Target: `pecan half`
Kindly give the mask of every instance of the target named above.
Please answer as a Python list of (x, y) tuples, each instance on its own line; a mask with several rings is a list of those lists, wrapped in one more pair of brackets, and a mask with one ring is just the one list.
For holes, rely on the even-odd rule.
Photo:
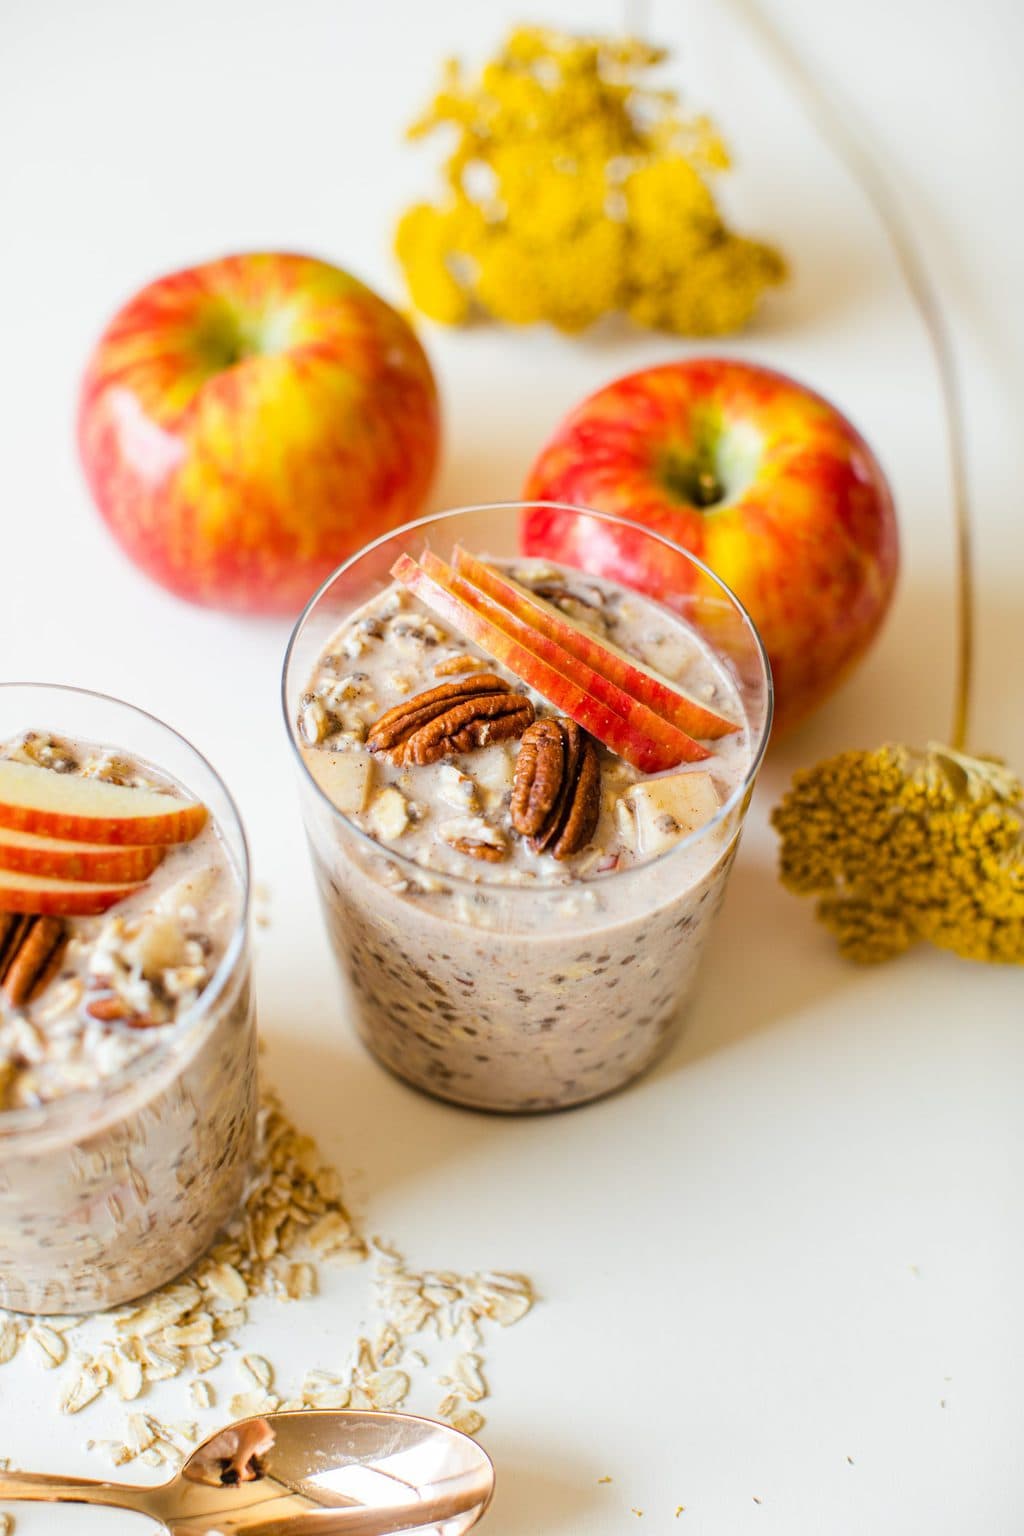
[(600, 811), (600, 764), (594, 740), (572, 720), (544, 718), (532, 725), (523, 736), (516, 763), (510, 811), (513, 828), (529, 839), (535, 851), (550, 851), (557, 860), (564, 860), (579, 852), (592, 839)]
[(370, 729), (365, 743), (371, 752), (387, 754), (396, 764), (431, 764), (456, 753), (467, 752), (494, 742), (519, 737), (535, 718), (532, 704), (524, 694), (512, 691), (509, 685), (496, 675), (484, 673), (433, 688), (391, 708)]
[(57, 970), (68, 933), (67, 924), (59, 917), (6, 914), (0, 916), (0, 989), (9, 1006), (17, 1008), (29, 1001), (48, 984)]
[(94, 1020), (104, 1023), (123, 1023), (131, 1028), (144, 1029), (156, 1026), (160, 1022), (149, 1016), (134, 1011), (125, 1000), (115, 993), (108, 993), (88, 1003), (85, 1011)]
[(437, 663), (434, 668), (434, 673), (436, 677), (450, 676), (463, 673), (482, 671), (486, 664), (478, 658), (466, 653), (461, 653), (447, 658)]
[(459, 853), (480, 860), (491, 862), (499, 862), (505, 859), (507, 850), (504, 846), (470, 838), (458, 838), (449, 845)]

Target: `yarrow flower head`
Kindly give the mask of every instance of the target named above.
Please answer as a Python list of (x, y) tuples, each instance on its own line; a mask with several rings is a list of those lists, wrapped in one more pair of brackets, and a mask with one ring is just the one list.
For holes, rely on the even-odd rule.
[(819, 895), (818, 915), (836, 937), (841, 951), (852, 960), (870, 963), (898, 954), (921, 940), (971, 959), (1024, 964), (1024, 784), (1001, 763), (933, 745), (924, 752), (891, 744), (872, 751), (849, 751), (795, 775), (791, 788), (773, 812), (772, 821), (781, 838), (780, 871), (783, 883), (795, 892)]
[(520, 27), (474, 80), (449, 61), (441, 91), (410, 133), (415, 139), (442, 127), (454, 128), (457, 140), (444, 166), (445, 190), (438, 203), (419, 202), (407, 211), (397, 227), (396, 248), (415, 306), (434, 320), (458, 325), (482, 314), (513, 325), (546, 321), (567, 332), (581, 331), (608, 312), (621, 311), (646, 327), (693, 335), (723, 334), (746, 325), (766, 287), (783, 279), (784, 261), (773, 248), (732, 233), (717, 212), (710, 179), (730, 166), (726, 149), (707, 118), (683, 116), (676, 93), (641, 84), (646, 71), (665, 60), (665, 52), (633, 39), (576, 37), (538, 28)]

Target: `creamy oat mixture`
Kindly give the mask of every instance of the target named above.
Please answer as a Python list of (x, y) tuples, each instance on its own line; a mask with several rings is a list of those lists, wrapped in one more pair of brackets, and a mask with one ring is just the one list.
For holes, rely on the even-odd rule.
[[(256, 1110), (255, 1023), (247, 945), (243, 944), (231, 969), (211, 987), (241, 916), (242, 891), (238, 871), (216, 826), (210, 820), (191, 842), (172, 846), (138, 890), (100, 916), (32, 919), (54, 941), (53, 962), (26, 994), (9, 963), (0, 984), (0, 1305), (27, 1312), (83, 1312), (123, 1304), (166, 1282), (202, 1254), (242, 1198), (252, 1151)], [(179, 796), (185, 793), (152, 766), (92, 744), (31, 732), (0, 747), (0, 754), (56, 773), (79, 774)], [(28, 942), (1, 914), (7, 946)]]
[[(17, 1007), (0, 987), (0, 1110), (34, 1105), (98, 1085), (144, 1054), (167, 1047), (179, 1018), (194, 1006), (220, 962), (238, 919), (239, 882), (215, 825), (210, 820), (195, 840), (168, 848), (162, 862), (137, 892), (101, 916), (64, 918), (65, 942), (49, 982)], [(112, 750), (30, 731), (13, 741), (0, 744), (0, 756), (65, 774), (76, 774), (173, 795), (181, 791), (152, 767), (127, 759)]]
[(309, 773), (345, 818), (331, 820), (318, 796), (305, 795), (307, 825), (332, 941), (354, 992), (358, 1025), (368, 1045), (390, 1068), (422, 1088), (472, 1106), (508, 1110), (550, 1109), (600, 1096), (643, 1070), (668, 1042), (693, 982), (710, 923), (722, 897), (743, 814), (736, 808), (703, 837), (684, 839), (669, 812), (655, 814), (641, 837), (630, 799), (681, 773), (711, 774), (713, 793), (702, 821), (710, 820), (744, 779), (753, 755), (749, 728), (729, 673), (693, 629), (633, 591), (559, 567), (528, 561), (507, 568), (516, 579), (742, 727), (714, 743), (708, 760), (647, 777), (598, 744), (600, 808), (593, 834), (572, 856), (558, 859), (515, 831), (510, 813), (519, 740), (503, 741), (425, 764), (398, 764), (366, 744), (383, 712), (447, 680), (492, 674), (530, 697), (539, 720), (557, 712), (472, 643), (450, 630), (402, 587), (389, 587), (352, 615), (326, 646), (300, 704), (297, 731)]
[[(397, 583), (366, 604), (334, 637), (320, 660), (297, 722), (300, 736), (310, 749), (306, 763), (327, 794), (367, 834), (426, 869), (498, 885), (565, 884), (627, 870), (653, 855), (637, 845), (632, 819), (622, 801), (630, 786), (647, 777), (599, 744), (602, 796), (597, 828), (584, 850), (564, 861), (536, 850), (510, 826), (509, 807), (519, 741), (511, 740), (426, 765), (396, 766), (385, 754), (366, 750), (367, 732), (386, 710), (441, 684), (493, 673), (530, 698), (538, 717), (557, 715), (551, 705), (478, 647), (448, 629)], [(736, 722), (745, 717), (725, 670), (694, 632), (648, 601), (619, 586), (535, 561), (509, 567), (512, 576), (578, 621), (675, 682), (701, 703)], [(711, 774), (723, 802), (743, 777), (751, 756), (746, 726), (716, 742), (712, 757), (691, 767)], [(503, 857), (480, 859), (459, 850), (467, 843), (485, 843)], [(351, 764), (323, 763), (323, 753), (346, 753)]]

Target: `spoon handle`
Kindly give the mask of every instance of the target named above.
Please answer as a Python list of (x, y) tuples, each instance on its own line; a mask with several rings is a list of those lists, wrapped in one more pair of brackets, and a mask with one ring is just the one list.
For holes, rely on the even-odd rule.
[(0, 1472), (0, 1500), (62, 1502), (69, 1502), (119, 1507), (143, 1513), (149, 1513), (151, 1501), (151, 1489), (88, 1479), (36, 1473)]

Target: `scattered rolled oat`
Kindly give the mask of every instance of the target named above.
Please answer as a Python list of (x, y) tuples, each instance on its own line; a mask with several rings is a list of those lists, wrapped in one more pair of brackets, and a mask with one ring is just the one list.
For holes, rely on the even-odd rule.
[(475, 1435), (484, 1425), (485, 1419), (478, 1411), (470, 1409), (463, 1412), (453, 1415), (449, 1421), (453, 1428), (467, 1435)]
[(56, 1368), (65, 1360), (67, 1352), (67, 1343), (63, 1336), (54, 1329), (42, 1324), (38, 1324), (29, 1329), (29, 1339), (37, 1348), (37, 1357), (45, 1368), (50, 1369)]
[[(526, 1276), (498, 1271), (412, 1270), (401, 1252), (379, 1240), (367, 1241), (345, 1206), (338, 1172), (324, 1164), (314, 1140), (298, 1132), (271, 1091), (262, 1091), (256, 1165), (247, 1198), (239, 1215), (191, 1270), (138, 1303), (89, 1318), (41, 1317), (28, 1324), (0, 1309), (0, 1365), (14, 1357), (26, 1337), (39, 1364), (62, 1372), (61, 1412), (78, 1413), (102, 1398), (125, 1404), (155, 1392), (159, 1383), (186, 1377), (192, 1407), (206, 1411), (217, 1404), (216, 1392), (208, 1378), (232, 1353), (244, 1388), (227, 1399), (232, 1418), (281, 1409), (399, 1409), (431, 1362), (411, 1341), (424, 1333), (457, 1342), (462, 1349), (439, 1382), (446, 1390), (437, 1412), (455, 1427), (474, 1435), (485, 1421), (474, 1405), (489, 1394), (479, 1350), (487, 1323), (508, 1327), (527, 1314), (535, 1298)], [(336, 1371), (319, 1367), (308, 1369), (294, 1395), (277, 1394), (275, 1365), (259, 1353), (237, 1354), (236, 1332), (249, 1322), (252, 1302), (267, 1297), (286, 1304), (317, 1294), (319, 1265), (361, 1265), (372, 1254), (375, 1260), (373, 1302), (383, 1318), (374, 1336), (357, 1338), (350, 1363)], [(86, 1444), (119, 1467), (137, 1459), (152, 1468), (179, 1466), (201, 1435), (197, 1423), (168, 1421), (134, 1410), (127, 1414), (121, 1439), (90, 1440)], [(107, 1329), (107, 1337), (95, 1346), (95, 1329)]]
[(19, 1347), (23, 1336), (23, 1329), (11, 1318), (4, 1318), (0, 1323), (0, 1364), (5, 1363), (12, 1359)]

